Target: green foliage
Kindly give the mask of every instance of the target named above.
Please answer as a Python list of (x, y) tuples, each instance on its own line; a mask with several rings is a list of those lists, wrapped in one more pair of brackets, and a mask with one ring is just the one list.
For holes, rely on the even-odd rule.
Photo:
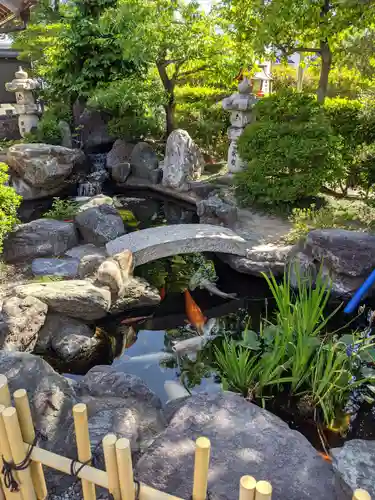
[(319, 208), (314, 205), (308, 208), (295, 208), (289, 218), (293, 225), (293, 227), (286, 239), (290, 244), (296, 242), (301, 238), (307, 235), (308, 232), (314, 229), (339, 228), (356, 231), (361, 230), (371, 231), (375, 230), (375, 209), (371, 206), (361, 201), (351, 200), (329, 200), (329, 203)]
[(374, 130), (375, 122), (375, 108), (371, 101), (364, 101), (337, 98), (326, 100), (324, 106), (325, 112), (330, 121), (333, 131), (341, 141), (342, 171), (341, 179), (337, 179), (336, 183), (342, 190), (345, 195), (349, 187), (354, 188), (359, 187), (366, 197), (367, 196), (375, 180), (374, 159), (374, 150), (375, 134)]
[(178, 255), (161, 259), (139, 266), (135, 270), (135, 274), (147, 280), (152, 285), (159, 289), (166, 287), (167, 291), (179, 293), (192, 286), (192, 290), (197, 287), (202, 279), (207, 279), (211, 281), (216, 281), (216, 275), (213, 262), (200, 254), (188, 254), (184, 255)]
[(70, 200), (63, 200), (55, 196), (52, 206), (50, 210), (44, 213), (43, 217), (48, 218), (60, 220), (71, 220), (75, 216), (78, 211), (79, 205), (78, 203)]
[[(310, 57), (314, 56), (319, 58), (320, 66), (319, 90), (318, 95), (319, 99), (323, 101), (327, 91), (327, 86), (332, 58), (338, 65), (342, 59), (347, 66), (346, 55), (356, 43), (349, 45), (347, 42), (349, 38), (360, 33), (373, 32), (374, 12), (370, 6), (371, 0), (358, 1), (354, 0), (344, 0), (338, 3), (326, 1), (313, 2), (309, 0), (275, 0), (264, 2), (257, 0), (226, 0), (222, 15), (228, 19), (244, 40), (252, 41), (255, 52), (269, 58), (271, 53), (275, 57), (282, 56), (285, 60), (288, 55), (298, 52)], [(371, 64), (372, 59), (368, 57), (367, 64)]]
[(188, 85), (176, 89), (176, 126), (187, 131), (198, 145), (204, 150), (214, 156), (225, 157), (228, 148), (227, 129), (230, 125), (229, 118), (229, 114), (222, 109), (221, 100), (228, 94), (223, 89), (208, 87), (194, 87)]
[(0, 251), (2, 251), (3, 241), (7, 234), (7, 233), (11, 231), (13, 227), (17, 222), (17, 208), (21, 205), (22, 197), (17, 194), (13, 188), (7, 185), (9, 180), (8, 171), (8, 166), (5, 164), (0, 162)]
[[(373, 88), (373, 81), (366, 78), (358, 71), (344, 67), (339, 67), (335, 66), (330, 70), (327, 92), (327, 97), (338, 97), (354, 99), (359, 98), (363, 92), (367, 92)], [(295, 90), (297, 87), (297, 69), (293, 66), (281, 64), (277, 64), (272, 67), (272, 88), (274, 92), (286, 90)], [(320, 69), (313, 63), (310, 60), (307, 67), (304, 67), (303, 76), (303, 92), (311, 94), (318, 88), (319, 74)]]
[(164, 111), (162, 106), (165, 102), (165, 95), (163, 89), (159, 80), (151, 76), (147, 79), (135, 78), (130, 77), (126, 79), (116, 81), (100, 87), (94, 93), (88, 101), (88, 105), (96, 109), (105, 111), (110, 114), (112, 118), (109, 123), (110, 132), (116, 137), (120, 137), (129, 140), (135, 140), (149, 136), (160, 137), (164, 130)]
[[(61, 98), (71, 105), (77, 98), (84, 101), (101, 84), (107, 84), (112, 81), (140, 72), (144, 66), (140, 61), (136, 62), (125, 57), (121, 46), (121, 38), (113, 19), (106, 17), (107, 11), (116, 7), (117, 0), (96, 0), (88, 2), (81, 0), (75, 0), (63, 5), (53, 20), (48, 14), (40, 17), (21, 35), (16, 38), (15, 45), (23, 53), (36, 61), (36, 71), (47, 83), (44, 93), (54, 102)], [(127, 18), (128, 28), (131, 23), (131, 19)]]
[(62, 138), (61, 131), (58, 125), (58, 118), (51, 112), (48, 109), (43, 115), (38, 123), (36, 129), (26, 135), (24, 139), (28, 142), (35, 143), (44, 143), (56, 145), (60, 145)]
[(317, 195), (323, 183), (332, 179), (338, 167), (339, 158), (336, 138), (331, 132), (329, 124), (322, 109), (314, 99), (304, 94), (286, 93), (274, 94), (259, 101), (255, 107), (257, 115), (257, 122), (247, 127), (238, 142), (239, 154), (248, 164), (244, 171), (237, 174), (235, 180), (239, 197), (245, 203), (272, 204), (294, 202), (304, 197)]

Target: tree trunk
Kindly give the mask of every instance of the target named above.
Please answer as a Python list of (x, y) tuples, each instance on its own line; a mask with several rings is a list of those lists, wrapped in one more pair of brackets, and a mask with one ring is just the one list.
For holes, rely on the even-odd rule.
[(169, 136), (171, 132), (175, 129), (175, 122), (174, 118), (175, 108), (175, 104), (174, 91), (172, 91), (169, 95), (168, 103), (165, 105), (166, 119), (166, 127), (167, 137)]
[(317, 92), (318, 103), (319, 102), (323, 104), (327, 93), (329, 75), (331, 67), (332, 61), (332, 54), (329, 46), (327, 41), (322, 41), (320, 45), (321, 65), (321, 70), (320, 74), (319, 85)]
[(175, 105), (175, 97), (174, 92), (175, 86), (175, 82), (173, 78), (169, 78), (166, 70), (166, 66), (165, 61), (157, 61), (157, 67), (160, 78), (163, 84), (164, 89), (168, 97), (168, 103), (164, 106), (166, 114), (166, 133), (168, 137), (171, 132), (175, 129), (174, 119)]

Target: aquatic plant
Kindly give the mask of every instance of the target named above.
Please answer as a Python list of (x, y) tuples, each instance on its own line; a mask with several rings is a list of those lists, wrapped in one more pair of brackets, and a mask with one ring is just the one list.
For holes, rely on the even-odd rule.
[(286, 395), (300, 398), (299, 409), (328, 426), (332, 426), (336, 416), (343, 412), (354, 391), (361, 394), (363, 400), (370, 402), (375, 394), (375, 370), (369, 371), (368, 366), (375, 363), (374, 337), (368, 329), (364, 333), (356, 332), (340, 337), (326, 332), (327, 323), (337, 312), (339, 307), (329, 314), (325, 314), (331, 291), (330, 285), (319, 272), (313, 285), (312, 280), (303, 278), (295, 271), (296, 292), (291, 289), (290, 269), (279, 284), (273, 276), (266, 278), (278, 308), (272, 320), (265, 319), (258, 333), (245, 327), (240, 340), (224, 339), (221, 349), (215, 348), (215, 358), (224, 386), (238, 392), (251, 399), (262, 399), (273, 396), (283, 390)]
[(214, 264), (211, 260), (205, 258), (202, 254), (196, 253), (197, 254), (176, 255), (172, 257), (163, 258), (143, 265), (136, 268), (135, 274), (145, 279), (151, 284), (159, 289), (166, 287), (167, 291), (179, 293), (189, 288), (192, 283), (193, 289), (199, 286), (200, 279), (210, 279), (215, 282), (217, 280)]
[[(275, 321), (279, 336), (283, 337), (283, 344), (292, 360), (291, 372), (292, 380), (292, 392), (296, 389), (298, 382), (304, 374), (312, 356), (321, 343), (319, 334), (323, 332), (329, 321), (340, 309), (341, 304), (329, 315), (324, 314), (331, 294), (331, 283), (322, 276), (322, 267), (313, 281), (310, 275), (302, 276), (298, 266), (294, 266), (284, 273), (283, 280), (278, 283), (273, 275), (269, 276), (264, 275), (277, 305), (277, 309)], [(292, 272), (295, 281), (294, 286), (294, 292), (291, 285)]]
[(79, 205), (78, 203), (71, 200), (63, 200), (58, 197), (53, 198), (53, 203), (51, 209), (43, 214), (43, 217), (52, 219), (61, 220), (70, 220), (74, 218), (78, 211)]

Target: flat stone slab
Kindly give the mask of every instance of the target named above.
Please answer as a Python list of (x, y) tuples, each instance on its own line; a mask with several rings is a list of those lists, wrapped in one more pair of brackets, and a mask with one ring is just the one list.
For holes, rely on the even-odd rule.
[(57, 276), (68, 277), (75, 278), (78, 274), (78, 270), (79, 260), (71, 258), (72, 259), (45, 258), (35, 258), (32, 263), (32, 271), (35, 276), (52, 275)]
[(231, 254), (241, 256), (246, 256), (247, 242), (231, 230), (224, 227), (206, 224), (179, 224), (145, 229), (127, 234), (108, 242), (106, 245), (107, 252), (110, 256), (128, 249), (132, 252), (135, 266), (139, 266), (148, 262), (173, 255), (200, 252), (214, 252)]

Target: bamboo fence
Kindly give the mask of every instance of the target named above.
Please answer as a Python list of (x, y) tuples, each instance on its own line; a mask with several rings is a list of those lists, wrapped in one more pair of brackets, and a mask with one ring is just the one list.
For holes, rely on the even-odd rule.
[[(11, 491), (5, 484), (5, 475), (0, 473), (0, 500), (42, 500), (48, 497), (48, 493), (43, 468), (45, 466), (69, 475), (73, 474), (82, 481), (82, 500), (96, 500), (96, 486), (107, 489), (115, 500), (182, 500), (182, 499), (134, 481), (130, 442), (125, 438), (118, 438), (113, 434), (107, 434), (102, 441), (105, 465), (105, 471), (93, 467), (90, 463), (92, 458), (86, 404), (78, 404), (73, 407), (73, 414), (78, 456), (72, 471), (72, 459), (59, 455), (36, 446), (31, 446), (35, 439), (35, 432), (26, 391), (22, 389), (15, 391), (13, 395), (14, 407), (13, 407), (6, 377), (0, 374), (0, 466), (2, 471), (4, 462), (18, 464), (25, 463), (24, 469), (11, 471), (18, 486), (18, 491)], [(199, 437), (196, 441), (192, 500), (205, 500), (207, 496), (210, 453), (210, 441), (204, 437)], [(272, 485), (266, 481), (257, 481), (254, 477), (246, 475), (240, 479), (239, 492), (239, 500), (272, 500)], [(366, 491), (359, 489), (353, 493), (353, 500), (372, 500)], [(31, 459), (25, 462), (29, 453)]]

